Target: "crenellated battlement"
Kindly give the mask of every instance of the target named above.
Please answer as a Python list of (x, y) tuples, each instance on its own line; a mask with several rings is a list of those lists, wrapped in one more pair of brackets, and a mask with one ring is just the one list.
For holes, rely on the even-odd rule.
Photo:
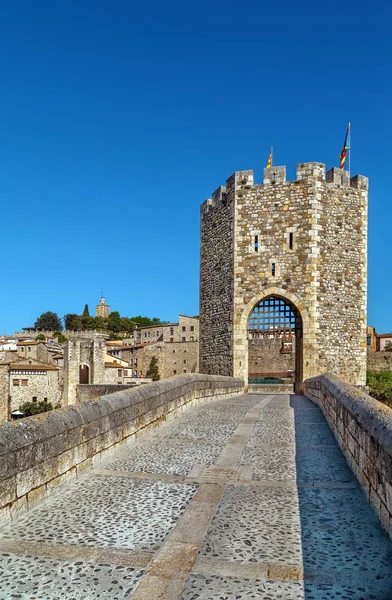
[(292, 181), (286, 181), (286, 166), (277, 166), (263, 169), (263, 183), (259, 184), (254, 182), (254, 174), (253, 170), (244, 170), (234, 172), (226, 181), (226, 186), (219, 186), (213, 194), (211, 199), (207, 199), (201, 206), (201, 212), (204, 214), (208, 213), (210, 209), (215, 207), (226, 201), (233, 191), (241, 188), (248, 189), (255, 187), (289, 185), (299, 182), (317, 181), (341, 187), (349, 187), (365, 191), (368, 191), (368, 178), (362, 175), (356, 175), (350, 178), (350, 172), (334, 167), (326, 172), (326, 165), (323, 163), (315, 162), (298, 163), (296, 169), (296, 179)]

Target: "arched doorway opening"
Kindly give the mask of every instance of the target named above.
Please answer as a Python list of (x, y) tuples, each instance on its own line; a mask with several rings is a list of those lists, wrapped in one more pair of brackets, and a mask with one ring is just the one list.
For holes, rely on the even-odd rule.
[(82, 384), (88, 384), (89, 382), (89, 369), (88, 365), (82, 364), (81, 364), (79, 368), (79, 383)]
[(254, 306), (249, 316), (247, 332), (248, 336), (248, 376), (249, 384), (278, 383), (293, 383), (296, 393), (302, 389), (303, 373), (303, 326), (300, 312), (293, 304), (282, 296), (271, 295), (264, 298)]

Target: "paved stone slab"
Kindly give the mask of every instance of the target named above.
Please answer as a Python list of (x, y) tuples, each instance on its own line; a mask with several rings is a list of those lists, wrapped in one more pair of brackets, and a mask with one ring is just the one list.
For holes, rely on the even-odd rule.
[(336, 441), (328, 425), (325, 421), (320, 423), (301, 421), (295, 420), (295, 437), (297, 446), (302, 445), (308, 445), (312, 446), (316, 445), (321, 446), (331, 445), (336, 447)]
[(60, 560), (66, 560), (71, 562), (82, 561), (93, 563), (109, 563), (113, 565), (121, 565), (125, 566), (143, 568), (147, 566), (151, 559), (151, 554), (146, 552), (134, 551), (104, 547), (75, 545), (71, 544), (64, 545), (52, 543), (31, 541), (14, 539), (8, 540), (0, 538), (0, 553), (4, 554), (7, 553), (20, 556), (29, 555), (52, 558)]
[(143, 574), (143, 570), (117, 565), (90, 563), (83, 561), (71, 562), (33, 556), (20, 557), (9, 554), (0, 554), (0, 600), (10, 600), (14, 598), (20, 600), (105, 600), (120, 600), (129, 598)]
[(386, 534), (380, 530), (380, 526), (376, 515), (366, 501), (362, 492), (358, 486), (353, 489), (299, 489), (299, 507), (301, 523), (301, 540), (303, 552), (303, 567), (329, 568), (339, 570), (354, 569), (368, 574), (369, 578), (376, 575), (392, 574), (392, 546)]
[(246, 466), (251, 465), (253, 473), (252, 479), (257, 480), (295, 480), (297, 476), (295, 453), (293, 446), (274, 446), (270, 447), (266, 446), (253, 446), (246, 449), (241, 459), (241, 465)]
[(241, 579), (234, 577), (205, 576), (192, 574), (188, 578), (179, 600), (278, 600), (390, 600), (392, 592), (392, 587), (389, 583), (373, 581), (366, 588), (362, 586), (347, 586), (336, 584), (308, 583), (301, 581), (292, 581), (265, 579)]
[(190, 575), (187, 580), (183, 591), (180, 600), (246, 600), (251, 599), (274, 600), (278, 598), (286, 600), (303, 600), (303, 582), (274, 581), (262, 579), (250, 580), (246, 579), (240, 580), (234, 577), (204, 577), (200, 575)]
[(295, 445), (295, 432), (296, 432), (294, 420), (284, 421), (269, 421), (263, 413), (262, 419), (257, 421), (257, 422), (253, 428), (250, 438), (250, 445), (265, 445), (272, 446), (284, 444)]
[(22, 516), (2, 533), (2, 538), (65, 544), (79, 544), (85, 546), (109, 547), (147, 551), (159, 548), (161, 543), (173, 527), (195, 492), (196, 486), (189, 484), (176, 484), (157, 481), (124, 479), (115, 477), (92, 477), (84, 477), (49, 499), (39, 507)]
[(160, 473), (178, 475), (187, 475), (191, 470), (195, 463), (207, 465), (212, 465), (221, 453), (222, 447), (218, 445), (189, 443), (187, 444), (181, 444), (171, 441), (144, 441), (132, 448), (131, 452), (125, 447), (116, 453), (116, 458), (102, 462), (101, 466), (106, 469), (152, 473)]
[(299, 443), (296, 448), (296, 455), (295, 459), (296, 463), (297, 480), (299, 483), (314, 482), (335, 482), (348, 483), (354, 480), (354, 476), (348, 466), (344, 457), (336, 443), (334, 445), (316, 446), (307, 446)]
[(298, 496), (296, 490), (275, 487), (265, 488), (242, 486), (229, 486), (214, 518), (200, 552), (200, 556), (216, 558), (249, 563), (273, 563), (287, 565), (301, 566), (302, 560), (301, 535)]

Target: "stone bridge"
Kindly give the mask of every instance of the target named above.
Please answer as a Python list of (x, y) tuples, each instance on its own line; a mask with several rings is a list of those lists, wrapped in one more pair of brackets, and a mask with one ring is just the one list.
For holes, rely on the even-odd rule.
[(306, 397), (286, 394), (244, 394), (241, 380), (214, 376), (188, 375), (135, 390), (125, 390), (93, 401), (0, 427), (0, 501), (3, 524), (0, 534), (0, 599), (80, 599), (187, 600), (308, 599), (388, 600), (392, 598), (391, 487), (392, 412), (358, 390), (328, 375), (305, 382)]

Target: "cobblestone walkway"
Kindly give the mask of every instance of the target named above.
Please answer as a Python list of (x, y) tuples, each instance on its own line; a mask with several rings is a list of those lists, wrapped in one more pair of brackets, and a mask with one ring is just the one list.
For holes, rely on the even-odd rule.
[(224, 400), (210, 401), (191, 407), (180, 416), (115, 452), (97, 468), (57, 491), (47, 500), (0, 532), (0, 599), (45, 600), (96, 600), (100, 599), (165, 600), (336, 600), (392, 600), (392, 547), (348, 468), (321, 412), (313, 403), (300, 396), (255, 394)]

